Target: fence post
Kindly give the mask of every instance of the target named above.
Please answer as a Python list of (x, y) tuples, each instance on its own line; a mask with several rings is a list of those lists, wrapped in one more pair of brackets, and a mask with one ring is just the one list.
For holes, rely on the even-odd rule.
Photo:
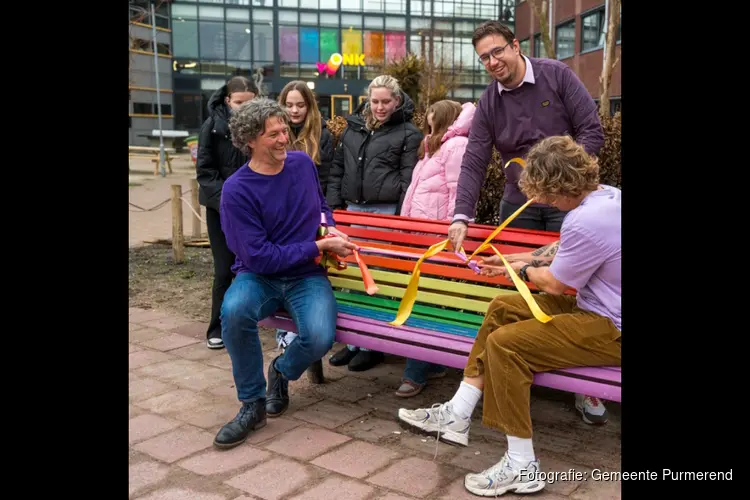
[(192, 224), (192, 237), (195, 239), (199, 239), (201, 236), (201, 221), (199, 217), (201, 213), (201, 208), (199, 200), (199, 187), (198, 183), (196, 179), (191, 179), (191, 200), (193, 208), (196, 211), (193, 213)]
[(182, 185), (171, 185), (172, 195), (171, 194), (172, 217), (172, 240), (173, 258), (175, 263), (184, 263), (184, 246), (183, 219), (181, 193), (182, 189)]

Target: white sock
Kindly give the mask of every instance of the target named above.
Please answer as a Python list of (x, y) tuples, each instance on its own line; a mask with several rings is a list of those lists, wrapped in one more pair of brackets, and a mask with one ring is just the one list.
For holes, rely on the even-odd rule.
[(451, 400), (453, 408), (453, 413), (464, 419), (470, 419), (476, 405), (482, 396), (482, 391), (472, 385), (462, 381), (458, 390)]
[(511, 463), (514, 469), (520, 469), (525, 468), (528, 463), (536, 460), (533, 448), (532, 439), (523, 438), (507, 435), (508, 445), (508, 454), (511, 460)]

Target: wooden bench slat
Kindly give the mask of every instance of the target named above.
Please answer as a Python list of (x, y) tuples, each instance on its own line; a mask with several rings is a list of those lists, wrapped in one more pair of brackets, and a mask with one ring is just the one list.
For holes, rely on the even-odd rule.
[[(417, 313), (432, 317), (443, 318), (469, 324), (481, 325), (483, 321), (483, 317), (479, 315), (430, 306), (415, 304), (413, 308), (413, 313)], [(387, 308), (395, 312), (398, 310), (399, 302), (381, 297), (341, 292), (334, 290), (334, 294), (337, 300), (359, 304), (368, 304), (379, 305)]]
[[(462, 283), (420, 276), (419, 285), (419, 289), (437, 291), (456, 296), (467, 295), (474, 297), (481, 297), (490, 301), (498, 295), (498, 288), (465, 283)], [(378, 285), (385, 284), (398, 285), (406, 287), (411, 279), (411, 275), (396, 273), (374, 269), (369, 269), (373, 278)], [(357, 267), (350, 266), (344, 270), (330, 269), (329, 276), (337, 275), (357, 278), (361, 279), (361, 270)]]
[[(459, 309), (468, 310), (484, 314), (489, 306), (489, 301), (483, 301), (466, 298), (456, 297), (443, 295), (436, 293), (418, 290), (416, 298), (417, 302), (451, 307)], [(354, 279), (347, 277), (341, 277), (332, 275), (328, 279), (334, 287), (352, 290), (365, 291), (364, 283), (359, 279)], [(378, 295), (389, 297), (393, 297), (402, 298), (407, 288), (394, 286), (378, 284), (379, 290)], [(507, 290), (499, 289), (497, 295), (506, 294), (516, 294), (519, 292)]]
[[(472, 339), (476, 337), (476, 330), (465, 326), (446, 323), (424, 318), (413, 314), (404, 322), (408, 326), (412, 326), (429, 330), (433, 330), (467, 337)], [(338, 304), (339, 312), (353, 315), (359, 318), (376, 320), (386, 324), (396, 318), (394, 313), (387, 311), (382, 311), (366, 309), (361, 306), (353, 306)]]
[[(337, 305), (340, 311), (344, 307), (359, 311), (351, 314), (361, 314), (366, 317), (375, 317), (371, 315), (376, 313), (378, 319), (388, 322), (393, 321), (398, 311), (393, 309), (379, 306), (347, 302), (342, 300), (338, 300)], [(413, 311), (410, 317), (427, 321), (435, 325), (436, 329), (440, 325), (456, 326), (464, 329), (468, 329), (475, 333), (477, 329), (475, 325), (449, 319), (421, 314)]]

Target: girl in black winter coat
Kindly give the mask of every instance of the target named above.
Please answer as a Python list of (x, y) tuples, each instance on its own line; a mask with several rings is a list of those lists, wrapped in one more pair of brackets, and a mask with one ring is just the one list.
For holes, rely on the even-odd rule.
[[(346, 119), (348, 123), (336, 148), (328, 184), (327, 201), (332, 209), (345, 207), (346, 210), (398, 215), (411, 180), (412, 172), (418, 161), (418, 150), (423, 138), (422, 132), (411, 122), (414, 112), (414, 102), (401, 90), (397, 80), (390, 76), (382, 75), (375, 78), (368, 87), (368, 98)], [(349, 345), (333, 355), (328, 362), (335, 366), (347, 365), (351, 371), (366, 371), (383, 361), (383, 354)]]
[(233, 277), (232, 267), (235, 261), (235, 256), (228, 248), (221, 226), (220, 217), (220, 200), (223, 183), (248, 161), (247, 157), (232, 144), (228, 123), (232, 110), (238, 109), (243, 103), (256, 97), (260, 93), (254, 81), (240, 76), (235, 76), (213, 94), (207, 106), (209, 115), (201, 127), (196, 167), (200, 204), (206, 207), (206, 223), (214, 264), (214, 277), (212, 291), (212, 305), (211, 316), (207, 332), (207, 347), (211, 349), (219, 349), (224, 347), (221, 335), (220, 311), (225, 292), (231, 284)]
[[(325, 196), (330, 169), (333, 158), (333, 136), (327, 128), (325, 120), (320, 113), (313, 93), (304, 81), (291, 81), (283, 88), (278, 99), (279, 104), (286, 109), (290, 122), (289, 149), (303, 151), (307, 153), (318, 167), (318, 175), (321, 188), (321, 194)], [(298, 334), (277, 328), (277, 342), (280, 348), (286, 348)]]

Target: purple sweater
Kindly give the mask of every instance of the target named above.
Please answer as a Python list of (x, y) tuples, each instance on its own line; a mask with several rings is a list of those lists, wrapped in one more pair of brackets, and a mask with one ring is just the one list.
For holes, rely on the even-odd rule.
[(309, 156), (303, 152), (289, 151), (281, 173), (274, 175), (265, 175), (255, 172), (245, 164), (224, 183), (220, 206), (221, 225), (229, 248), (237, 257), (232, 271), (237, 274), (249, 272), (270, 277), (301, 277), (324, 273), (322, 266), (314, 264), (314, 259), (320, 254), (315, 243), (321, 212), (325, 212), (329, 225), (334, 227), (332, 213), (323, 196), (317, 174), (317, 168)]
[[(523, 83), (520, 87), (500, 94), (497, 82), (492, 81), (479, 99), (459, 177), (454, 219), (474, 219), (481, 188), (484, 183), (493, 145), (501, 155), (504, 163), (515, 157), (524, 158), (530, 148), (541, 139), (555, 135), (570, 135), (591, 154), (597, 155), (604, 142), (604, 137), (595, 102), (573, 71), (564, 63), (556, 60), (530, 58), (535, 83)], [(515, 162), (505, 168), (506, 180), (503, 198), (510, 203), (521, 205), (528, 200), (520, 190), (518, 184), (522, 167)], [(531, 206), (546, 206), (536, 203)]]

